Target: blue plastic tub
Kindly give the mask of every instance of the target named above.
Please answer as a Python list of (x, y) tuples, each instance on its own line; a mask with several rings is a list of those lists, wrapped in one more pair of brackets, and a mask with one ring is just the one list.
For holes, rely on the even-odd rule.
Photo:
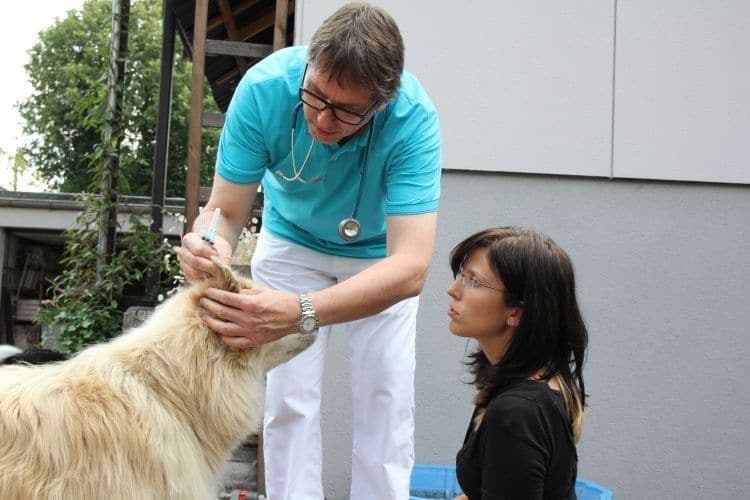
[(609, 489), (605, 488), (598, 484), (584, 479), (578, 478), (575, 485), (575, 489), (578, 500), (613, 500), (613, 493)]
[(461, 490), (457, 480), (454, 466), (423, 465), (415, 464), (411, 474), (410, 495), (410, 500), (435, 499), (452, 499), (461, 493)]
[[(422, 465), (417, 463), (413, 469), (411, 477), (410, 500), (422, 500), (433, 499), (451, 500), (462, 492), (457, 480), (454, 466)], [(611, 491), (591, 481), (579, 478), (576, 482), (575, 489), (578, 500), (613, 500), (613, 495)]]

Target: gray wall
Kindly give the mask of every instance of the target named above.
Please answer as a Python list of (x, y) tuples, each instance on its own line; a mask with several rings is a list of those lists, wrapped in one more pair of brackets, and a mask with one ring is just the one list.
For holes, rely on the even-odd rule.
[[(437, 247), (431, 274), (424, 291), (418, 325), (416, 462), (451, 465), (467, 424), (472, 394), (461, 362), (469, 345), (447, 333), (445, 288), (451, 280), (446, 257), (454, 244), (475, 230), (494, 225), (526, 225), (548, 234), (569, 251), (577, 267), (580, 297), (591, 338), (585, 374), (591, 399), (580, 449), (580, 476), (603, 484), (625, 499), (750, 498), (750, 476), (745, 469), (750, 442), (750, 394), (742, 380), (750, 367), (748, 280), (750, 276), (750, 100), (748, 96), (750, 41), (750, 4), (742, 0), (704, 2), (696, 0), (600, 0), (519, 2), (478, 0), (459, 5), (423, 0), (372, 0), (391, 12), (401, 27), (407, 49), (407, 68), (421, 78), (442, 116), (445, 167)], [(348, 498), (351, 431), (348, 371), (343, 339), (333, 339), (324, 406), (325, 466), (328, 499)], [(297, 43), (306, 43), (319, 23), (343, 2), (339, 0), (300, 0), (297, 4)]]
[[(750, 446), (750, 395), (743, 377), (750, 371), (750, 286), (750, 186), (647, 182), (512, 174), (444, 172), (437, 247), (432, 270), (421, 300), (417, 341), (416, 412), (416, 463), (452, 464), (470, 415), (473, 390), (467, 384), (462, 360), (469, 345), (448, 333), (446, 288), (451, 279), (446, 257), (451, 247), (473, 231), (493, 225), (524, 225), (548, 234), (570, 253), (576, 267), (580, 301), (590, 334), (590, 347), (584, 372), (590, 402), (580, 446), (580, 476), (610, 487), (620, 499), (749, 498), (750, 486), (746, 457)], [(324, 402), (324, 470), (328, 499), (348, 499), (351, 432), (349, 369), (343, 338), (333, 338), (327, 369)]]

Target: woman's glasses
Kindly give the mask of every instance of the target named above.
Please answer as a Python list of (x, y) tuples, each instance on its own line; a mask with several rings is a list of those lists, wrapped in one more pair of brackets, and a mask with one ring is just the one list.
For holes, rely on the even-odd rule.
[(476, 289), (484, 287), (496, 291), (501, 292), (506, 292), (506, 289), (497, 288), (487, 284), (479, 280), (460, 271), (456, 273), (455, 278), (456, 280), (460, 279), (461, 282), (464, 287)]

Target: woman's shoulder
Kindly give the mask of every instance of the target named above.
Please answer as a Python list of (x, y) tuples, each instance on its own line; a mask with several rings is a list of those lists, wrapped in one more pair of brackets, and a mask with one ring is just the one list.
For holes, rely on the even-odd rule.
[(527, 379), (521, 381), (515, 382), (508, 385), (499, 390), (493, 397), (490, 404), (495, 401), (503, 401), (519, 399), (529, 401), (540, 402), (554, 400), (561, 393), (549, 387), (546, 382)]
[(504, 388), (495, 395), (488, 404), (486, 412), (486, 418), (496, 424), (516, 427), (519, 426), (526, 427), (530, 424), (548, 419), (551, 412), (555, 414), (559, 413), (559, 406), (562, 402), (562, 397), (545, 383), (531, 380), (520, 381)]

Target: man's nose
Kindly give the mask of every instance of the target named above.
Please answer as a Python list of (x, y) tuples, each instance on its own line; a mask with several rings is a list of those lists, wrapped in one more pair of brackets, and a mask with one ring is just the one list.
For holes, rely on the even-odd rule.
[[(317, 120), (319, 124), (329, 125), (337, 121), (334, 114), (333, 109), (328, 106), (321, 111), (318, 112)], [(329, 127), (321, 127), (324, 128), (331, 128)]]

